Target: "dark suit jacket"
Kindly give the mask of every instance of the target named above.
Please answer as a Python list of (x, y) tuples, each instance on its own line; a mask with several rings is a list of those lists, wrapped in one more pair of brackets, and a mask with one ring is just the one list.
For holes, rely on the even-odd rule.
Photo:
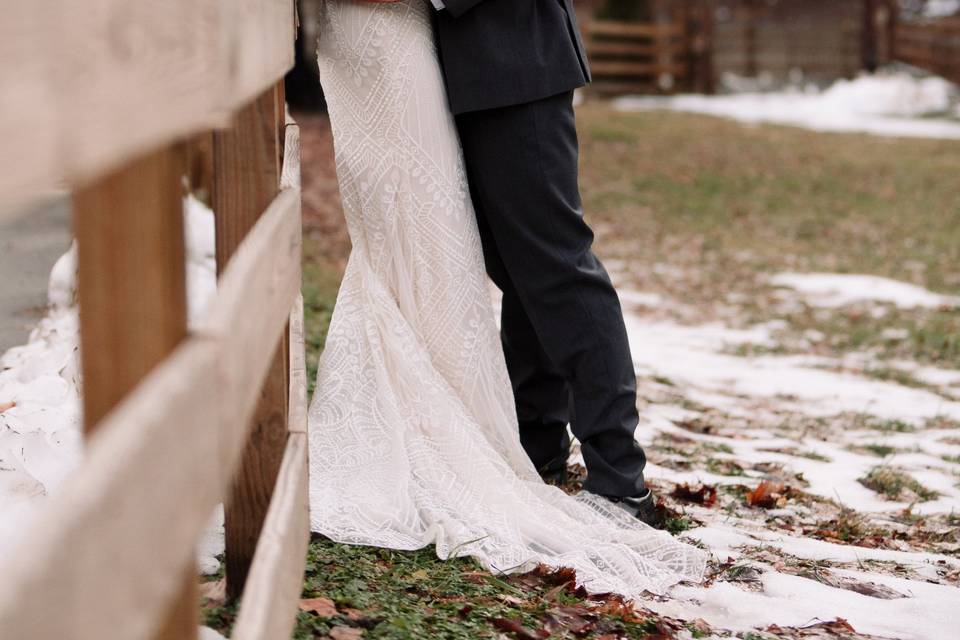
[(590, 72), (571, 0), (445, 0), (446, 9), (435, 14), (436, 39), (451, 109), (456, 114), (527, 103), (575, 89), (590, 81)]

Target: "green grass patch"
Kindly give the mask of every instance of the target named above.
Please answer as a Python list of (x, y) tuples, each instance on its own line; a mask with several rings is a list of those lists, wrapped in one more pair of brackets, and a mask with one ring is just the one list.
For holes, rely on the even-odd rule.
[(858, 480), (861, 484), (891, 500), (903, 500), (924, 502), (936, 499), (940, 494), (921, 485), (918, 481), (902, 470), (887, 466), (878, 466), (870, 470), (867, 475)]
[(302, 291), (304, 300), (304, 321), (308, 390), (311, 398), (315, 387), (317, 367), (326, 339), (340, 284), (341, 274), (320, 253), (315, 244), (305, 239), (304, 249)]
[[(657, 632), (658, 621), (634, 612), (628, 607), (610, 606), (588, 600), (583, 592), (574, 591), (567, 583), (573, 576), (568, 572), (546, 572), (517, 575), (494, 575), (482, 569), (475, 561), (465, 558), (439, 561), (433, 548), (412, 552), (402, 552), (338, 544), (320, 538), (310, 544), (303, 598), (325, 597), (336, 606), (337, 615), (324, 617), (306, 611), (300, 614), (295, 638), (301, 640), (327, 635), (336, 625), (364, 629), (364, 637), (396, 640), (502, 638), (508, 621), (528, 630), (553, 629), (551, 638), (597, 638), (605, 635), (626, 638), (646, 638)], [(573, 613), (589, 623), (582, 634), (574, 634), (564, 613)]]
[(891, 419), (881, 419), (867, 415), (858, 415), (854, 422), (855, 428), (873, 430), (888, 433), (911, 433), (916, 431), (916, 426), (901, 420)]
[[(638, 267), (633, 284), (697, 307), (705, 318), (735, 305), (746, 323), (780, 318), (788, 322), (772, 353), (812, 350), (825, 356), (865, 350), (887, 359), (901, 358), (960, 368), (960, 314), (948, 309), (902, 310), (889, 307), (881, 318), (863, 308), (819, 309), (803, 306), (784, 309), (764, 277), (780, 271), (813, 271), (875, 274), (910, 282), (949, 294), (960, 294), (960, 214), (957, 186), (941, 178), (960, 172), (960, 146), (953, 141), (894, 139), (865, 135), (816, 133), (788, 127), (750, 126), (706, 116), (665, 112), (620, 113), (602, 104), (589, 104), (577, 110), (582, 142), (582, 185), (587, 216), (601, 231), (599, 247), (604, 255), (630, 261)], [(826, 337), (811, 347), (805, 337), (815, 330)], [(761, 355), (765, 348), (743, 347), (740, 355)], [(897, 376), (902, 383), (916, 382), (879, 370), (876, 376)]]
[(737, 463), (731, 460), (715, 458), (708, 458), (705, 463), (706, 469), (710, 472), (718, 475), (727, 476), (733, 476), (737, 477), (745, 475), (743, 467)]
[(869, 444), (863, 446), (862, 449), (867, 452), (878, 457), (884, 458), (898, 452), (898, 448), (887, 445), (879, 444)]

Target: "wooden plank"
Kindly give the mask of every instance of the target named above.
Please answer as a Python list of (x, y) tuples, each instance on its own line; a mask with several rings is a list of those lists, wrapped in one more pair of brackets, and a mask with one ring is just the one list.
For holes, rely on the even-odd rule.
[[(233, 640), (259, 640), (265, 638), (290, 638), (295, 625), (303, 583), (310, 533), (308, 490), (308, 477), (307, 436), (302, 432), (292, 432), (289, 437), (283, 462), (249, 576), (242, 605), (232, 635)], [(306, 425), (291, 425), (291, 429), (300, 428)]]
[[(272, 370), (271, 393), (281, 396), (280, 385), (286, 385), (286, 375), (278, 376), (276, 372), (276, 346), (283, 333), (289, 309), (299, 292), (301, 236), (299, 191), (290, 189), (281, 193), (238, 249), (220, 282), (220, 292), (209, 313), (208, 324), (200, 331), (223, 342), (220, 383), (236, 401), (224, 407), (220, 431), (223, 444), (221, 466), (225, 470), (235, 469), (241, 454), (250, 462), (250, 446), (244, 447), (250, 433), (248, 426), (259, 404), (263, 404), (260, 391)], [(262, 489), (271, 472), (264, 463), (249, 469), (254, 479), (245, 489), (252, 492), (255, 486), (258, 492), (254, 500), (242, 503), (246, 509), (241, 516), (261, 507), (265, 516), (276, 475), (274, 470), (268, 489)], [(278, 428), (279, 410), (263, 419), (262, 440), (255, 440), (261, 454), (274, 450), (279, 441), (282, 461), (282, 447), (286, 440), (286, 418)], [(254, 533), (251, 519), (243, 522), (247, 526), (244, 541), (254, 548), (249, 550), (251, 560), (260, 527)], [(230, 485), (233, 476), (222, 477), (223, 484)], [(285, 402), (287, 389), (281, 391)]]
[(591, 71), (596, 76), (657, 76), (664, 73), (679, 75), (685, 73), (686, 69), (685, 65), (678, 63), (666, 65), (654, 62), (639, 62), (615, 60), (599, 60), (591, 63)]
[(290, 390), (289, 431), (293, 433), (307, 433), (308, 400), (307, 395), (308, 383), (305, 356), (304, 316), (302, 295), (298, 295), (289, 321), (290, 347)]
[(285, 152), (282, 167), (280, 181), (281, 188), (290, 188), (301, 189), (301, 159), (300, 136), (299, 127), (295, 124), (288, 123), (285, 128), (285, 142), (284, 146)]
[(175, 151), (163, 150), (141, 158), (127, 167), (75, 192), (73, 202), (78, 251), (81, 345), (84, 386), (84, 421), (87, 432), (93, 430), (102, 417), (184, 338), (186, 331), (185, 251), (180, 179), (184, 160)]
[(17, 551), (0, 556), (0, 570), (6, 588), (0, 590), (0, 638), (95, 640), (120, 637), (126, 640), (154, 640), (157, 628), (183, 589), (183, 568), (193, 563), (194, 547), (220, 497), (216, 464), (219, 443), (217, 431), (218, 380), (214, 345), (200, 340), (187, 340), (101, 421), (86, 448), (84, 465), (66, 481), (12, 548)]
[[(227, 474), (234, 468), (243, 448), (247, 433), (245, 426), (252, 416), (278, 340), (288, 319), (288, 310), (292, 307), (300, 288), (301, 223), (299, 190), (284, 190), (257, 223), (235, 254), (226, 272), (221, 276), (217, 298), (212, 303), (204, 323), (195, 333), (221, 342), (221, 384), (225, 394), (234, 400), (222, 408), (221, 433), (222, 451), (221, 466)], [(221, 478), (225, 487), (233, 480), (229, 474)]]
[(231, 107), (238, 106), (256, 98), (260, 94), (277, 83), (294, 64), (294, 44), (297, 35), (295, 10), (296, 2), (292, 0), (231, 0), (224, 5), (230, 17), (231, 28), (227, 33), (229, 37), (230, 67), (228, 71), (231, 82), (231, 98), (235, 101)]
[[(216, 172), (213, 204), (216, 217), (217, 261), (221, 269), (228, 266), (236, 249), (279, 189), (282, 157), (282, 138), (286, 115), (282, 98), (282, 88), (279, 84), (262, 94), (239, 113), (232, 128), (215, 134), (214, 151)], [(289, 367), (286, 341), (278, 331), (264, 335), (273, 342), (275, 353), (266, 376), (261, 381), (259, 401), (250, 431), (233, 426), (249, 438), (225, 507), (227, 593), (232, 600), (241, 596), (282, 460), (286, 439), (288, 378)], [(289, 309), (292, 298), (281, 309)]]
[[(101, 419), (177, 346), (187, 333), (185, 257), (183, 211), (180, 181), (187, 162), (183, 150), (170, 148), (153, 153), (77, 192), (74, 198), (75, 226), (77, 238), (84, 419), (84, 430), (89, 434), (98, 428)], [(171, 640), (195, 637), (199, 620), (194, 566), (190, 563), (181, 567), (182, 595), (168, 610), (157, 639)]]
[(230, 128), (215, 132), (213, 146), (215, 177), (214, 182), (213, 207), (216, 218), (216, 255), (219, 274), (223, 273), (237, 248), (261, 215), (275, 198), (280, 188), (280, 141), (277, 119), (284, 116), (276, 102), (275, 92), (271, 90), (263, 93), (255, 100), (240, 110), (232, 120)]
[(596, 80), (591, 85), (591, 91), (599, 95), (634, 94), (654, 93), (658, 91), (659, 87), (657, 81), (653, 79), (645, 82), (641, 81), (616, 81)]
[(0, 84), (5, 90), (0, 106), (0, 165), (0, 212), (13, 210), (17, 204), (64, 181), (74, 185), (117, 167), (130, 158), (181, 137), (224, 124), (227, 115), (283, 76), (294, 62), (293, 0), (166, 0), (162, 2), (130, 2), (126, 0), (60, 0), (56, 2), (16, 2), (4, 7), (0, 28)]
[(603, 36), (646, 37), (653, 38), (675, 36), (682, 36), (682, 30), (675, 24), (632, 23), (608, 21), (594, 21), (589, 24), (588, 31), (591, 36)]
[(630, 42), (598, 41), (589, 42), (588, 51), (592, 61), (594, 56), (617, 56), (650, 57), (654, 56), (666, 50), (674, 54), (681, 54), (685, 49), (682, 43), (671, 43), (663, 45), (640, 42)]

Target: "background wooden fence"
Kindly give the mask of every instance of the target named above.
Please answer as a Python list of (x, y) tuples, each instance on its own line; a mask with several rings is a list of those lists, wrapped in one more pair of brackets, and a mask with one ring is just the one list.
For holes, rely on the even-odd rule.
[[(300, 292), (299, 130), (285, 118), (282, 78), (293, 62), (294, 0), (171, 0), (157, 3), (120, 0), (53, 0), (41, 3), (11, 3), (0, 23), (0, 134), (4, 172), (0, 176), (0, 199), (6, 208), (62, 181), (72, 188), (77, 239), (84, 416), (87, 443), (83, 464), (24, 531), (15, 553), (0, 559), (0, 637), (37, 640), (74, 638), (139, 640), (195, 638), (199, 627), (194, 548), (218, 502), (226, 502), (227, 577), (230, 596), (243, 598), (233, 638), (288, 638), (295, 622), (309, 536), (306, 446), (306, 384)], [(216, 214), (218, 293), (200, 330), (187, 331), (182, 181), (184, 176), (205, 176)], [(190, 166), (206, 157), (207, 172)]]
[(603, 2), (579, 1), (580, 18), (596, 79), (594, 91), (602, 94), (700, 92), (711, 93), (726, 73), (749, 78), (764, 77), (773, 86), (799, 80), (816, 82), (822, 85), (895, 61), (904, 62), (960, 82), (960, 18), (905, 19), (896, 0), (659, 0), (639, 0), (617, 3), (617, 20), (603, 17), (610, 14)]
[(954, 82), (960, 83), (960, 18), (944, 18), (935, 20), (899, 21), (893, 31), (893, 41), (890, 46), (891, 54), (893, 58), (942, 76)]
[(710, 34), (713, 22), (709, 6), (701, 2), (692, 2), (681, 7), (666, 7), (645, 21), (632, 22), (586, 19), (582, 25), (594, 80), (590, 91), (601, 94), (646, 93), (671, 93), (681, 91), (696, 91), (709, 93), (713, 91), (713, 78), (710, 59)]

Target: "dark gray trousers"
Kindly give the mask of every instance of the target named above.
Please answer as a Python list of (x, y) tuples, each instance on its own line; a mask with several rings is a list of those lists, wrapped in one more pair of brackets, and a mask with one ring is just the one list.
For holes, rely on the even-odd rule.
[(583, 217), (578, 185), (578, 145), (571, 91), (532, 103), (457, 115), (457, 120), (489, 275), (503, 292), (502, 339), (515, 395), (523, 445), (538, 469), (546, 466), (569, 450), (568, 421), (581, 444), (588, 472), (586, 490), (605, 495), (623, 497), (644, 494), (644, 452), (633, 438), (637, 425), (636, 380), (620, 303), (606, 271), (592, 251), (593, 234)]

